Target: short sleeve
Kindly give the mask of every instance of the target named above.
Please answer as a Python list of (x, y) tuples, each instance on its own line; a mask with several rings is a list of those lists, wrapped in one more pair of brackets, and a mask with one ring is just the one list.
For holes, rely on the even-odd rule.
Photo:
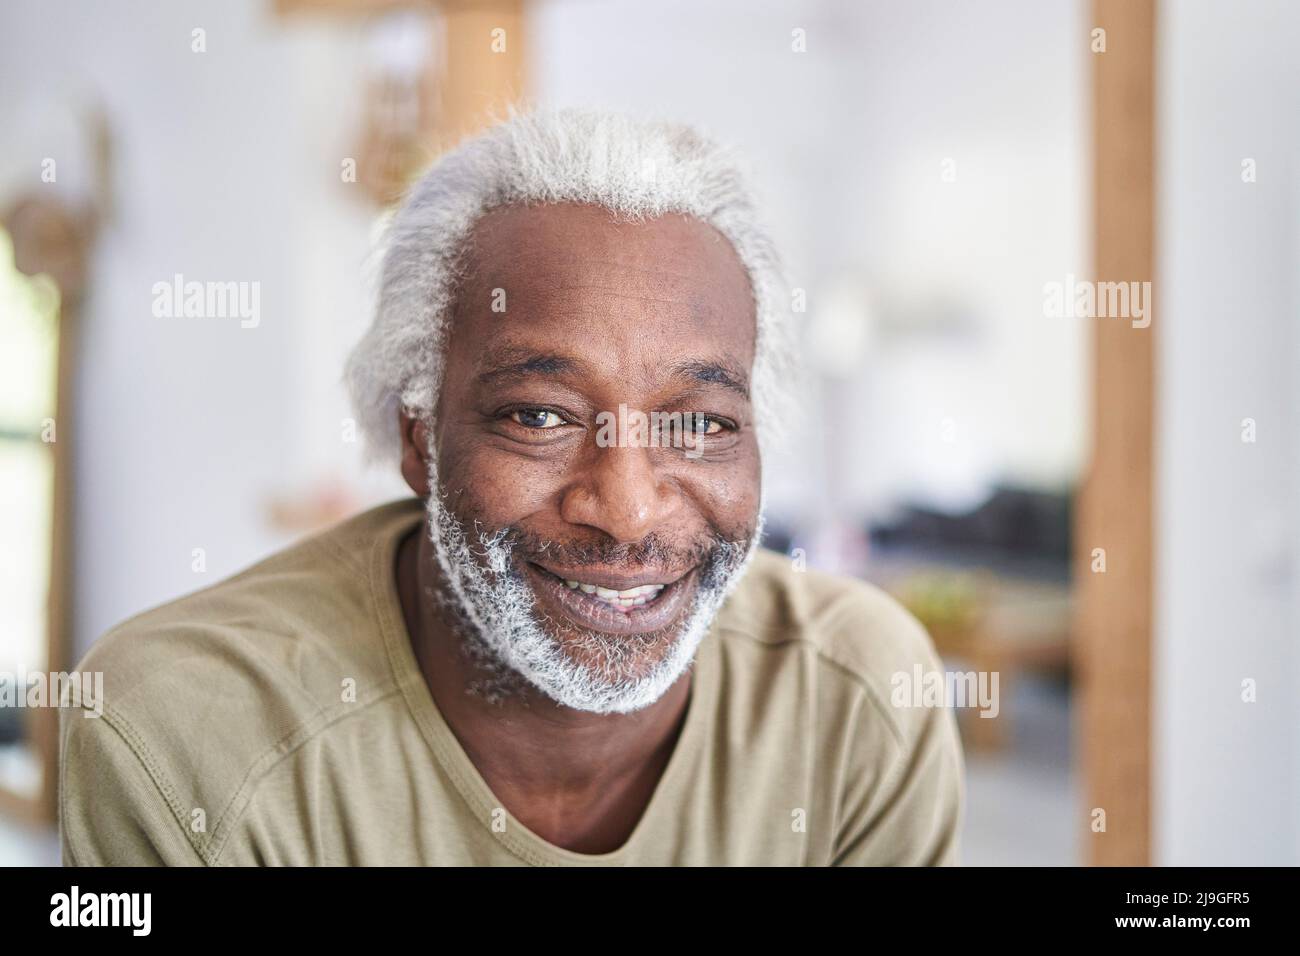
[(59, 789), (60, 829), (63, 863), (69, 866), (192, 866), (204, 863), (188, 840), (179, 818), (171, 811), (155, 779), (108, 715), (86, 717), (86, 712), (74, 707), (61, 710), (60, 784)]
[[(880, 695), (864, 694), (857, 719), (892, 725), (888, 755), (880, 753), (882, 735), (861, 733), (856, 749), (851, 749), (831, 865), (940, 866), (958, 864), (965, 802), (964, 763), (955, 714), (946, 706), (894, 710)], [(927, 638), (921, 655), (927, 669), (941, 668)]]

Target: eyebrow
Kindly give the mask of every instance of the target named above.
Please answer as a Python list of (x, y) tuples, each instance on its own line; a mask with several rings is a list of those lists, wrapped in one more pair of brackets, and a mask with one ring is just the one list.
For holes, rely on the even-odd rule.
[[(587, 367), (584, 363), (559, 353), (537, 352), (528, 349), (508, 348), (487, 354), (480, 364), (481, 370), (477, 377), (479, 383), (488, 384), (504, 380), (515, 380), (537, 376), (556, 377), (578, 373)], [(723, 361), (684, 360), (670, 367), (672, 376), (689, 378), (701, 384), (716, 385), (738, 393), (745, 399), (749, 398), (748, 376)]]
[(704, 384), (718, 385), (736, 392), (745, 398), (749, 399), (748, 377), (742, 372), (722, 362), (710, 361), (683, 361), (673, 366), (671, 370), (673, 374), (688, 377)]
[(535, 376), (557, 376), (570, 374), (580, 369), (580, 364), (571, 358), (558, 354), (511, 348), (488, 354), (480, 366), (483, 370), (478, 375), (478, 381), (485, 384), (504, 379), (517, 379)]

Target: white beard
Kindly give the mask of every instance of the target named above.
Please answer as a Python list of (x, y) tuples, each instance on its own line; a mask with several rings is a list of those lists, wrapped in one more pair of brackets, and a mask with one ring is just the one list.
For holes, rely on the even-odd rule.
[(598, 665), (580, 664), (537, 618), (535, 594), (514, 563), (512, 545), (503, 541), (505, 534), (479, 535), (472, 544), (462, 526), (440, 499), (435, 466), (431, 461), (427, 509), (429, 533), (449, 596), (461, 620), (468, 649), (479, 665), (497, 673), (488, 695), (498, 697), (518, 689), (518, 677), (556, 702), (577, 710), (603, 714), (635, 712), (657, 701), (687, 670), (720, 607), (746, 571), (761, 539), (762, 515), (749, 542), (727, 542), (702, 567), (692, 608), (667, 652), (646, 668), (635, 635), (619, 637), (586, 630), (578, 643)]

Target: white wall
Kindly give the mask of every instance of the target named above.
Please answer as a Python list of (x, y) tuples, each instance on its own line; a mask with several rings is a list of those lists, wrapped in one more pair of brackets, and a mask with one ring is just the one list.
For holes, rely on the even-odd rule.
[[(1157, 611), (1154, 814), (1157, 862), (1164, 864), (1300, 864), (1300, 630), (1300, 288), (1300, 7), (1283, 0), (1240, 0), (1234, 4), (1182, 0), (1161, 4), (1159, 43), (1159, 257), (1154, 328), (1158, 337)], [(1257, 442), (1245, 445), (1241, 438), (1243, 418), (1256, 419)], [(1242, 159), (1257, 161), (1257, 183), (1241, 182)], [(1257, 682), (1257, 703), (1241, 702), (1243, 679)]]
[[(99, 238), (90, 298), (83, 312), (75, 430), (71, 438), (76, 484), (75, 642), (79, 653), (112, 623), (231, 573), (285, 543), (266, 518), (271, 496), (295, 493), (309, 476), (351, 467), (357, 449), (340, 443), (339, 354), (369, 315), (359, 274), (369, 250), (372, 213), (364, 202), (340, 195), (339, 163), (352, 153), (359, 40), (349, 31), (310, 21), (280, 22), (265, 0), (89, 3), (43, 0), (4, 5), (0, 85), (6, 92), (0, 114), (28, 119), (6, 124), (6, 190), (39, 186), (39, 158), (56, 152), (61, 183), (84, 184), (83, 156), (65, 150), (61, 124), (39, 120), (85, 100), (103, 103), (116, 139), (115, 215)], [(196, 280), (261, 282), (261, 322), (256, 329), (241, 329), (238, 320), (157, 319), (151, 315), (152, 285), (177, 273)], [(207, 52), (191, 51), (191, 30), (206, 29)], [(191, 570), (194, 548), (205, 549), (206, 573)]]

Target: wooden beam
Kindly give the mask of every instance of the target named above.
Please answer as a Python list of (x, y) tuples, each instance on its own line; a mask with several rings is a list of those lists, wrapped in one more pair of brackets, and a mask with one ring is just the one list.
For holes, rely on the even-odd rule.
[(438, 129), (438, 145), (445, 149), (504, 117), (509, 107), (519, 102), (525, 94), (527, 68), (524, 0), (491, 0), (483, 3), (445, 2), (441, 4), (444, 28), (446, 65), (442, 75)]
[(275, 14), (283, 18), (312, 15), (338, 18), (359, 17), (409, 9), (437, 10), (441, 42), (436, 71), (429, 78), (438, 110), (429, 146), (435, 155), (506, 116), (510, 107), (522, 102), (527, 92), (527, 69), (526, 0), (274, 0)]
[[(46, 668), (49, 673), (68, 672), (79, 663), (72, 655), (72, 583), (75, 579), (73, 539), (74, 529), (73, 461), (70, 452), (75, 424), (73, 411), (77, 368), (77, 350), (81, 296), (78, 290), (60, 301), (55, 421), (57, 430), (54, 444), (53, 515), (49, 586), (47, 610), (49, 631)], [(37, 802), (38, 820), (57, 823), (59, 772), (59, 722), (56, 709), (49, 709), (31, 724), (31, 739), (42, 761), (42, 786)]]
[(436, 0), (272, 0), (275, 14), (282, 17), (319, 14), (335, 17), (346, 16), (362, 16), (405, 9), (420, 8), (433, 8), (437, 5)]
[[(1076, 581), (1079, 603), (1075, 651), (1080, 690), (1079, 742), (1086, 799), (1086, 857), (1093, 865), (1149, 865), (1151, 858), (1151, 664), (1153, 601), (1153, 461), (1154, 339), (1158, 316), (1148, 328), (1135, 328), (1126, 319), (1098, 318), (1093, 321), (1092, 458), (1081, 491), (1077, 522)], [(1154, 156), (1156, 0), (1093, 0), (1093, 27), (1105, 29), (1105, 52), (1093, 52), (1094, 280), (1151, 282), (1154, 270), (1155, 218)], [(1105, 573), (1094, 572), (1094, 548), (1105, 550)], [(1097, 809), (1105, 812), (1105, 832), (1093, 827)]]

